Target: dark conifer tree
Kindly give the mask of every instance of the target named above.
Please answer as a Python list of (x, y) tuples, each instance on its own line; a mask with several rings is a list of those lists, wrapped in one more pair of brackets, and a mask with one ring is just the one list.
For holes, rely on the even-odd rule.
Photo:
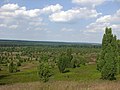
[(118, 57), (117, 42), (116, 36), (113, 36), (112, 31), (112, 29), (110, 28), (106, 28), (105, 33), (103, 37), (102, 44), (102, 49), (100, 54), (97, 60), (97, 68), (101, 73), (101, 78), (103, 79), (112, 80), (116, 79), (115, 76), (117, 73), (117, 67)]

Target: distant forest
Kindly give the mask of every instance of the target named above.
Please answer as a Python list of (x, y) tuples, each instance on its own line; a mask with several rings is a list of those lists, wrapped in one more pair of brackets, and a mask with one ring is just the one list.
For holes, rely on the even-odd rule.
[(0, 40), (0, 47), (7, 47), (11, 46), (9, 47), (16, 46), (42, 46), (57, 47), (78, 47), (93, 48), (100, 48), (101, 46), (101, 44), (97, 43), (85, 43), (71, 42), (57, 42), (43, 41), (31, 41), (17, 40)]

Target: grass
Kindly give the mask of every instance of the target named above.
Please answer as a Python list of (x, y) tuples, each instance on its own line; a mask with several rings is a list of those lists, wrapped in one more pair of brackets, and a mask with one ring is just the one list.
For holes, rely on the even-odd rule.
[(56, 69), (55, 73), (56, 73), (53, 77), (54, 80), (61, 80), (76, 81), (82, 81), (80, 82), (84, 81), (82, 82), (87, 81), (88, 82), (89, 81), (98, 80), (100, 76), (100, 74), (96, 69), (96, 65), (88, 65), (86, 66), (82, 66), (79, 68), (77, 68), (73, 69), (75, 68), (70, 68), (69, 71), (71, 72), (63, 73), (59, 73), (58, 69)]
[(1, 75), (4, 77), (0, 79), (0, 84), (9, 84), (23, 82), (29, 82), (38, 81), (39, 79), (39, 78), (36, 71), (28, 70), (30, 71), (21, 72), (10, 74)]
[[(50, 81), (76, 81), (85, 82), (99, 80), (100, 74), (96, 69), (96, 65), (85, 65), (87, 66), (82, 66), (79, 68), (73, 68), (75, 69), (71, 68), (65, 70), (69, 70), (71, 72), (61, 73), (59, 72), (58, 68), (55, 68), (53, 71), (53, 75), (54, 76), (50, 77)], [(37, 71), (37, 67), (30, 63), (30, 64), (25, 65), (25, 64), (23, 65), (25, 66), (21, 68), (22, 71), (21, 72), (13, 73), (9, 73), (5, 71), (0, 71), (1, 75), (0, 76), (0, 84), (8, 84), (19, 83), (28, 82), (32, 82), (39, 81), (39, 77)], [(27, 69), (25, 68), (24, 67), (27, 67)], [(30, 67), (31, 66), (33, 67)]]
[[(30, 64), (32, 63), (29, 63), (25, 65), (23, 64), (24, 65), (20, 67), (20, 70), (22, 71), (15, 73), (9, 73), (6, 71), (0, 71), (0, 84), (10, 84), (17, 83), (30, 82), (39, 81), (39, 78), (37, 74), (37, 67), (35, 66), (33, 67), (34, 66)], [(25, 67), (29, 67), (30, 68), (23, 68)], [(32, 67), (30, 67), (31, 65)]]
[(90, 65), (82, 66), (78, 68), (67, 68), (66, 70), (70, 71), (65, 73), (60, 73), (57, 67), (53, 71), (53, 76), (51, 77), (50, 78), (49, 82), (45, 83), (44, 83), (40, 81), (38, 76), (37, 71), (36, 63), (25, 63), (20, 68), (21, 71), (16, 73), (8, 73), (8, 72), (4, 70), (5, 71), (0, 71), (0, 81), (1, 87), (0, 85), (0, 90), (34, 90), (116, 90), (120, 89), (120, 85), (119, 87), (120, 81), (120, 75), (117, 76), (117, 80), (115, 81), (109, 81), (101, 80), (100, 78), (100, 74), (96, 69), (96, 65)]

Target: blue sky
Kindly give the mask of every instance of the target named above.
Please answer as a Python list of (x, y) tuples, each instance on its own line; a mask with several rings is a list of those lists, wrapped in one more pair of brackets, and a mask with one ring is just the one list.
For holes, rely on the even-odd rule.
[(102, 37), (105, 27), (112, 27), (114, 35), (115, 33), (120, 40), (120, 0), (0, 0), (0, 39), (7, 39), (24, 40), (45, 41), (54, 41), (75, 42), (86, 42), (97, 43), (101, 43)]

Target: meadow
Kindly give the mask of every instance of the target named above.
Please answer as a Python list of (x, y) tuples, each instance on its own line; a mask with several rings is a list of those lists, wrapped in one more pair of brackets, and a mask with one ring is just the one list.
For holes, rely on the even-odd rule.
[[(91, 65), (81, 66), (80, 68), (70, 69), (69, 68), (70, 72), (65, 73), (61, 74), (57, 69), (54, 70), (54, 74), (50, 79), (48, 82), (44, 83), (43, 82), (39, 80), (39, 78), (37, 74), (37, 70), (35, 65), (34, 64), (24, 65), (23, 70), (21, 67), (23, 71), (15, 73), (9, 74), (4, 72), (3, 75), (3, 77), (1, 77), (0, 82), (0, 83), (4, 85), (2, 85), (0, 86), (0, 90), (33, 90), (114, 90), (112, 89), (118, 90), (120, 89), (120, 85), (119, 87), (120, 82), (119, 80), (120, 76), (118, 74), (116, 81), (110, 81), (106, 80), (106, 81), (100, 79), (100, 74), (96, 69), (96, 65)], [(24, 68), (25, 67), (27, 67), (27, 69)], [(30, 70), (27, 70), (28, 69)]]

